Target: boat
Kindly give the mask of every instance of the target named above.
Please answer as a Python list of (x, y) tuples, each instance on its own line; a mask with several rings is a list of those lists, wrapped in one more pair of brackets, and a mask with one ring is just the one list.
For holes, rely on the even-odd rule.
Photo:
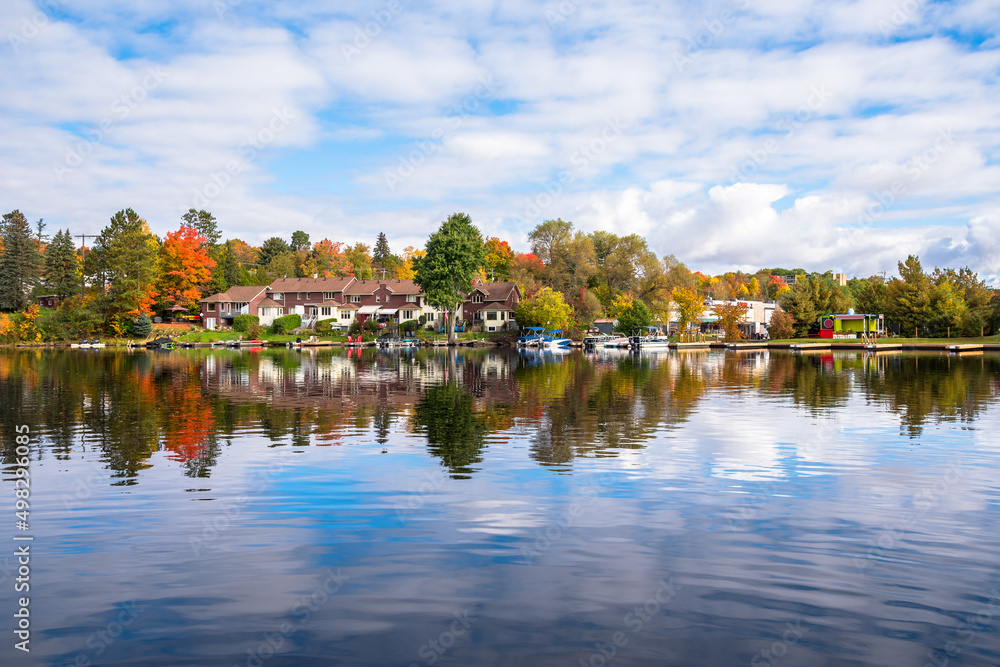
[(106, 344), (102, 342), (98, 339), (91, 339), (89, 347), (92, 348), (102, 348), (106, 347)]
[(606, 346), (609, 342), (623, 340), (627, 343), (627, 338), (619, 336), (604, 334), (600, 335), (593, 335), (584, 337), (582, 343), (584, 347), (589, 349)]
[(634, 328), (631, 335), (628, 340), (628, 346), (632, 349), (668, 348), (670, 342), (668, 337), (663, 335), (660, 331), (659, 327), (653, 326), (640, 326)]
[(376, 344), (380, 347), (413, 347), (418, 346), (420, 342), (419, 339), (413, 338), (404, 338), (393, 332), (389, 332), (379, 337)]
[(568, 347), (572, 341), (568, 338), (562, 337), (562, 330), (550, 330), (543, 332), (547, 339), (539, 344), (546, 348)]
[(171, 339), (167, 337), (160, 337), (145, 343), (145, 347), (149, 349), (173, 350), (176, 346), (175, 342)]
[(537, 347), (548, 338), (543, 333), (543, 327), (523, 327), (522, 331), (525, 333), (517, 339), (517, 346), (522, 347)]

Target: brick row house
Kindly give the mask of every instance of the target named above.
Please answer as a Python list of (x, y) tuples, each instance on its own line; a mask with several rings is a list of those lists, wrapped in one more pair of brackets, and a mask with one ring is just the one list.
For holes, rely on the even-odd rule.
[[(411, 280), (359, 280), (349, 277), (281, 278), (266, 286), (234, 287), (201, 300), (203, 324), (209, 329), (231, 326), (234, 316), (241, 314), (257, 315), (263, 326), (271, 325), (276, 318), (291, 314), (300, 314), (303, 328), (312, 328), (320, 320), (335, 320), (334, 326), (346, 329), (356, 320), (365, 321), (369, 319), (395, 324), (425, 317), (428, 327), (444, 327), (444, 313), (429, 305), (419, 287)], [(520, 300), (520, 292), (515, 283), (509, 282), (477, 283), (459, 310), (456, 320), (467, 319), (489, 331), (498, 331), (506, 325), (514, 327), (513, 312)]]

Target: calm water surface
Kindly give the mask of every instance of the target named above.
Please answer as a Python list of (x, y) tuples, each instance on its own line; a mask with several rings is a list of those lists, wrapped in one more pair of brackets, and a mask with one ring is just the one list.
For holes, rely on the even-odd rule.
[[(648, 665), (1000, 665), (1000, 415), (1000, 356), (741, 353), (543, 354), (496, 351), (353, 353), (334, 350), (124, 352), (119, 351), (0, 351), (0, 404), (7, 511), (0, 568), (3, 589), (0, 664), (51, 665)], [(14, 427), (31, 426), (31, 654), (13, 650), (14, 512)]]

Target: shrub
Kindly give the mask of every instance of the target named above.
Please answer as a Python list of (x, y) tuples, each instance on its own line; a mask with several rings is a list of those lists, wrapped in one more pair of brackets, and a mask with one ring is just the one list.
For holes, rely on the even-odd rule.
[(232, 327), (234, 331), (241, 332), (249, 332), (249, 327), (255, 323), (259, 323), (259, 317), (255, 315), (243, 314), (245, 315), (238, 315), (234, 318)]
[(400, 328), (408, 335), (412, 335), (416, 329), (418, 325), (417, 320), (408, 320), (400, 324)]
[(421, 314), (418, 320), (420, 326), (424, 326), (427, 322), (427, 318), (426, 314)]
[(279, 335), (288, 333), (301, 326), (301, 316), (298, 314), (291, 314), (275, 319), (272, 324), (271, 329), (271, 333)]
[(133, 336), (146, 338), (152, 331), (152, 323), (149, 315), (141, 314), (131, 322), (131, 332)]
[(251, 322), (248, 327), (246, 332), (250, 340), (259, 340), (265, 333), (264, 327), (257, 322)]
[(349, 335), (356, 335), (360, 334), (362, 330), (362, 326), (359, 320), (354, 319), (351, 324), (348, 331)]
[(325, 319), (317, 322), (315, 326), (315, 330), (318, 335), (328, 335), (332, 333), (333, 329), (333, 324), (337, 322), (337, 319)]

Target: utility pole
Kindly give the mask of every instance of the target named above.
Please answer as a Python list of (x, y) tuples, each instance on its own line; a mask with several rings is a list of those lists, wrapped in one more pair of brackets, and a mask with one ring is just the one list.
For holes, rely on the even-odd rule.
[(85, 295), (86, 277), (83, 268), (83, 261), (85, 261), (86, 255), (86, 238), (98, 238), (98, 235), (79, 234), (77, 236), (81, 238), (82, 242), (81, 253), (81, 282), (82, 280), (81, 289), (81, 302)]

